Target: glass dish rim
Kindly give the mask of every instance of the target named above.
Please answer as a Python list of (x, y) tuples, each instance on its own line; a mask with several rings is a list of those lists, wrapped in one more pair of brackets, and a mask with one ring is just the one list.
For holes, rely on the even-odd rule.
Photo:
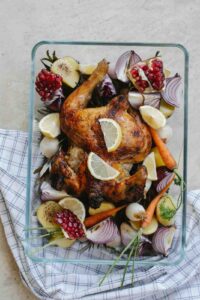
[[(184, 164), (183, 167), (183, 177), (186, 184), (186, 187), (183, 193), (182, 227), (181, 234), (181, 249), (176, 261), (158, 261), (142, 260), (136, 259), (134, 264), (139, 265), (153, 266), (156, 265), (164, 266), (177, 265), (181, 262), (185, 255), (186, 235), (186, 210), (187, 178), (187, 153), (188, 119), (188, 84), (189, 62), (189, 54), (186, 48), (182, 44), (178, 43), (141, 42), (129, 42), (95, 41), (61, 40), (43, 40), (36, 43), (33, 47), (31, 53), (31, 75), (30, 86), (29, 109), (28, 118), (29, 122), (28, 127), (28, 163), (27, 168), (26, 191), (26, 206), (25, 225), (27, 229), (29, 227), (31, 199), (30, 196), (31, 181), (32, 173), (31, 175), (32, 145), (33, 114), (33, 112), (35, 99), (34, 98), (35, 93), (34, 89), (35, 79), (35, 55), (38, 48), (43, 45), (77, 45), (94, 46), (98, 45), (103, 46), (125, 46), (164, 47), (168, 48), (170, 47), (179, 48), (183, 52), (184, 56), (184, 117), (184, 134), (183, 157)], [(28, 230), (25, 233), (25, 244), (24, 242), (25, 253), (33, 262), (53, 263), (62, 263), (103, 264), (112, 264), (114, 260), (86, 259), (87, 260), (79, 259), (64, 259), (54, 258), (52, 259), (37, 257), (33, 255), (29, 252), (29, 242), (28, 240), (29, 234)], [(117, 264), (121, 265), (125, 265), (126, 261), (122, 260)]]

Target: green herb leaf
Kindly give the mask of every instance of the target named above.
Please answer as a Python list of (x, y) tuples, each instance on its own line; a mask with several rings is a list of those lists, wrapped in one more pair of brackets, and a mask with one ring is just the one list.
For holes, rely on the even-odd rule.
[(160, 205), (160, 214), (163, 219), (170, 220), (173, 218), (176, 213), (176, 209), (172, 209), (166, 206), (165, 205), (163, 201)]

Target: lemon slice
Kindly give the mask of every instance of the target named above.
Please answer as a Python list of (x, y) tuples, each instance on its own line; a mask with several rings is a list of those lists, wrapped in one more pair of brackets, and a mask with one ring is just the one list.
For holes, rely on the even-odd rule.
[(157, 109), (151, 106), (145, 105), (139, 108), (141, 115), (144, 121), (151, 127), (155, 129), (158, 129), (164, 127), (166, 124), (166, 119), (163, 113)]
[(79, 64), (79, 70), (82, 74), (91, 75), (96, 68), (97, 66), (97, 64)]
[(147, 178), (152, 181), (157, 180), (157, 176), (156, 165), (154, 152), (151, 152), (145, 159), (143, 162), (143, 164), (147, 169)]
[(60, 128), (60, 122), (59, 113), (51, 113), (42, 118), (39, 123), (39, 128), (43, 135), (49, 138), (54, 138), (58, 136), (61, 133)]
[(76, 198), (71, 197), (67, 197), (59, 201), (59, 205), (65, 209), (68, 209), (74, 213), (79, 219), (82, 223), (84, 221), (86, 213), (85, 210), (85, 208), (82, 202)]
[(91, 152), (90, 152), (87, 163), (89, 171), (90, 171), (91, 175), (97, 179), (105, 181), (110, 180), (115, 178), (120, 174), (117, 170), (113, 168), (97, 155), (95, 153)]
[(114, 120), (113, 119), (105, 118), (101, 118), (103, 119), (99, 119), (100, 126), (103, 133), (105, 142), (107, 149), (108, 152), (111, 152), (116, 150), (119, 146), (122, 140), (122, 133), (120, 125)]

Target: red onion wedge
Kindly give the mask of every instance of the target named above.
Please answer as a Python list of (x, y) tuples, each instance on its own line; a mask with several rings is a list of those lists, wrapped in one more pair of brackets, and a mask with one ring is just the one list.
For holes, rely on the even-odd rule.
[(134, 65), (140, 61), (141, 61), (141, 59), (138, 54), (131, 50), (132, 51), (128, 51), (122, 54), (118, 59), (115, 66), (115, 71), (117, 78), (118, 79), (123, 82), (128, 82), (129, 80), (126, 74), (128, 68), (132, 67)]
[(106, 244), (110, 242), (115, 239), (115, 238), (118, 234), (118, 229), (116, 224), (109, 218), (99, 223), (93, 227), (91, 229), (87, 230), (86, 235), (87, 239), (97, 244)]
[(51, 187), (51, 186), (48, 182), (44, 181), (41, 185), (40, 187), (41, 193), (41, 200), (44, 201), (52, 200), (54, 201), (58, 201), (66, 197), (66, 196), (70, 196), (64, 191), (58, 191)]
[(128, 98), (129, 102), (133, 108), (138, 110), (140, 106), (147, 105), (154, 107), (158, 109), (159, 109), (160, 103), (161, 98), (160, 93), (142, 94), (138, 92), (129, 92), (128, 94)]
[(106, 98), (111, 98), (116, 95), (116, 90), (110, 77), (106, 74), (99, 88), (99, 93), (101, 97)]
[(156, 189), (158, 193), (162, 191), (167, 185), (171, 179), (173, 175), (173, 173), (168, 171), (164, 171), (164, 179), (163, 177), (157, 185)]
[(172, 244), (176, 229), (174, 226), (170, 226), (172, 227), (162, 227), (157, 230), (154, 235), (152, 241), (152, 246), (155, 251), (164, 255), (164, 256), (168, 256), (170, 248), (171, 248)]
[(170, 105), (174, 106), (175, 107), (179, 107), (179, 100), (178, 98), (180, 97), (179, 90), (181, 83), (181, 78), (179, 74), (176, 74), (174, 77), (166, 78), (166, 84), (165, 88), (161, 93), (161, 95), (164, 101)]
[(113, 79), (117, 79), (117, 76), (115, 70), (115, 63), (110, 63), (109, 66), (108, 71), (108, 75)]

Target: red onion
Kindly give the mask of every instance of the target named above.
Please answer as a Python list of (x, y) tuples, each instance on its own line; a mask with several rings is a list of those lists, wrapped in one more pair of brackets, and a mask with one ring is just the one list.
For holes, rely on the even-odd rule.
[(132, 49), (131, 51), (127, 51), (120, 56), (117, 61), (115, 67), (115, 71), (117, 78), (118, 79), (123, 82), (128, 82), (129, 80), (126, 74), (128, 68), (134, 65), (140, 61), (141, 61), (141, 59), (138, 54), (136, 54)]
[(162, 191), (167, 185), (171, 179), (173, 175), (173, 173), (171, 172), (165, 171), (165, 176), (158, 184), (156, 188), (156, 189), (158, 193)]
[(121, 237), (118, 229), (116, 225), (115, 229), (116, 227), (116, 231), (113, 235), (112, 239), (106, 244), (108, 247), (115, 248), (120, 246), (121, 244)]
[(148, 105), (159, 109), (160, 103), (161, 98), (160, 93), (142, 94), (138, 92), (129, 92), (128, 94), (128, 98), (129, 102), (134, 109), (139, 109), (139, 107), (143, 105)]
[(115, 64), (114, 63), (110, 63), (109, 66), (108, 71), (108, 75), (113, 79), (117, 79), (117, 76), (115, 70)]
[(51, 200), (58, 201), (66, 197), (66, 196), (70, 196), (64, 191), (58, 191), (51, 187), (51, 186), (48, 182), (44, 181), (41, 185), (40, 187), (41, 193), (41, 199), (42, 201), (46, 201)]
[(155, 251), (164, 255), (164, 256), (168, 256), (169, 251), (171, 247), (176, 229), (174, 226), (170, 226), (172, 227), (162, 227), (157, 230), (153, 236), (152, 242), (152, 246)]
[(87, 230), (86, 235), (87, 239), (97, 244), (105, 244), (111, 242), (115, 238), (118, 233), (118, 229), (116, 224), (109, 218), (99, 223), (93, 227), (91, 229)]
[(103, 80), (99, 88), (99, 93), (101, 97), (106, 98), (111, 98), (116, 95), (116, 90), (114, 86), (110, 77), (106, 74), (106, 75)]
[(181, 79), (180, 75), (176, 74), (174, 77), (166, 78), (166, 84), (165, 88), (161, 93), (161, 95), (164, 101), (170, 105), (177, 107), (179, 107), (178, 100), (178, 94), (179, 88), (181, 84)]

